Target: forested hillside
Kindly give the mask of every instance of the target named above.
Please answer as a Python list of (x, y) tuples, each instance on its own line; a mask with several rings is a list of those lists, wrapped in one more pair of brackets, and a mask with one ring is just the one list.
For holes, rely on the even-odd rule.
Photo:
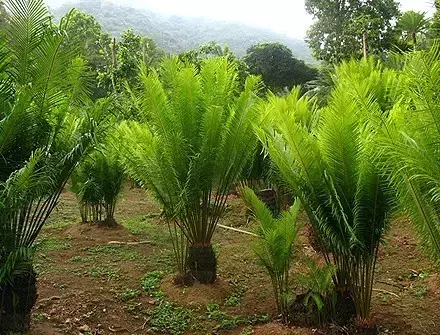
[(171, 53), (178, 53), (195, 48), (210, 41), (215, 41), (222, 45), (228, 45), (233, 52), (239, 57), (243, 56), (248, 48), (261, 42), (279, 42), (289, 47), (293, 52), (294, 56), (307, 62), (315, 62), (305, 42), (301, 40), (293, 39), (286, 36), (269, 31), (241, 24), (215, 21), (203, 18), (189, 18), (163, 15), (150, 11), (120, 6), (107, 1), (97, 0), (80, 1), (68, 3), (52, 10), (57, 20), (73, 7), (93, 15), (101, 24), (104, 30), (115, 36), (120, 36), (127, 28), (133, 28), (136, 33), (152, 37), (160, 47)]

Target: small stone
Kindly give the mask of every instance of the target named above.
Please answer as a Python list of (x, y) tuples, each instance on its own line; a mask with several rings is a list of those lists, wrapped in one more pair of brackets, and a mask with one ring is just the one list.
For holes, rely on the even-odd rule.
[(64, 323), (67, 324), (71, 323), (71, 319), (69, 318), (67, 319), (66, 319)]
[(84, 325), (80, 327), (78, 327), (78, 331), (82, 332), (80, 333), (90, 332), (91, 330), (91, 329), (88, 325)]
[(105, 313), (106, 312), (106, 308), (105, 307), (102, 311)]
[(156, 304), (156, 300), (154, 299), (150, 300), (147, 302), (151, 305), (155, 305)]

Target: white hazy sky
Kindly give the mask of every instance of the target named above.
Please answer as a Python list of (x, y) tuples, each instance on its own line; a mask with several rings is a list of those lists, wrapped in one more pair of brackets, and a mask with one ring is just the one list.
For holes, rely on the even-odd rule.
[[(268, 1), (256, 0), (148, 0), (107, 0), (123, 5), (127, 5), (140, 8), (147, 8), (164, 13), (183, 16), (201, 17), (205, 17), (217, 20), (234, 21), (270, 29), (296, 38), (303, 38), (307, 29), (312, 22), (312, 18), (306, 14), (304, 7), (304, 0), (272, 0)], [(421, 11), (429, 13), (433, 13), (433, 4), (434, 0), (400, 0), (402, 11), (409, 10)], [(59, 4), (66, 1), (61, 0), (48, 0)]]

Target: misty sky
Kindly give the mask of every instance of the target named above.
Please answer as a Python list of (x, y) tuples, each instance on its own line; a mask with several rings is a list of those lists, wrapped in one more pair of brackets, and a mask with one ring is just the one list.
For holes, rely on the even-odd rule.
[[(307, 29), (312, 22), (312, 18), (305, 13), (304, 6), (304, 0), (273, 0), (269, 1), (255, 0), (154, 0), (108, 0), (123, 5), (128, 5), (134, 7), (152, 9), (163, 13), (186, 16), (201, 17), (205, 17), (217, 20), (234, 21), (270, 29), (296, 38), (303, 38)], [(433, 0), (400, 0), (402, 11), (409, 10), (421, 11), (432, 13), (433, 9)], [(49, 0), (50, 5), (59, 4), (67, 1), (59, 0)]]

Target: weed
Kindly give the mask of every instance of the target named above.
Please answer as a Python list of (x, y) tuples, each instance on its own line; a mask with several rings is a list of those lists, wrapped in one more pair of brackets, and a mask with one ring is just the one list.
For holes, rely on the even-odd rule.
[(212, 302), (211, 302), (207, 304), (206, 309), (206, 313), (209, 319), (216, 320), (214, 321), (222, 322), (229, 317), (227, 313), (220, 310), (220, 308), (219, 304)]
[(157, 290), (160, 285), (160, 283), (164, 276), (164, 272), (156, 270), (148, 273), (141, 279), (141, 285), (144, 290), (147, 294), (151, 295)]
[(167, 301), (162, 301), (161, 304), (154, 309), (149, 322), (150, 327), (151, 331), (156, 332), (178, 335), (184, 334), (188, 328), (191, 321), (192, 315), (192, 311), (188, 309), (181, 307), (175, 305)]
[(33, 316), (33, 320), (36, 322), (42, 322), (44, 319), (44, 313), (37, 313)]
[(37, 247), (38, 250), (41, 251), (64, 250), (72, 248), (71, 244), (59, 238), (46, 238), (39, 243)]
[(88, 259), (80, 256), (73, 256), (71, 259), (72, 262), (83, 262), (87, 260)]
[(123, 301), (124, 302), (131, 300), (135, 298), (140, 294), (139, 290), (135, 289), (126, 288), (124, 291), (119, 294), (119, 300)]
[(88, 247), (81, 250), (86, 251), (93, 256), (102, 256), (100, 255), (112, 256), (113, 260), (119, 261), (120, 260), (128, 260), (132, 261), (137, 260), (143, 258), (137, 251), (133, 251), (130, 246), (112, 245), (97, 245), (99, 246)]
[(420, 287), (415, 288), (414, 293), (413, 291), (414, 296), (420, 299), (424, 299), (427, 294), (427, 290), (428, 292), (427, 286), (423, 284), (424, 285), (418, 286)]
[(250, 335), (254, 333), (254, 332), (251, 327), (247, 327), (245, 328), (241, 331), (240, 335)]
[(107, 279), (108, 280), (114, 280), (119, 279), (120, 275), (119, 274), (119, 269), (111, 267), (105, 266), (93, 266), (88, 273), (90, 276), (95, 277), (103, 277)]
[(238, 306), (242, 302), (244, 294), (244, 289), (240, 286), (237, 284), (233, 284), (233, 287), (231, 295), (226, 298), (225, 301), (225, 305), (229, 307), (233, 307)]

